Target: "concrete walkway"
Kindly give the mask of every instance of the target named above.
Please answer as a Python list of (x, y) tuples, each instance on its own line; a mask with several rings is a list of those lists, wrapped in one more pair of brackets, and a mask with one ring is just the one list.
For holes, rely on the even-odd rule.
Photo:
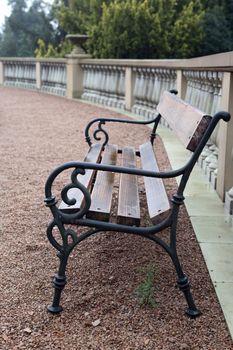
[[(233, 230), (231, 225), (229, 216), (226, 216), (223, 204), (214, 190), (210, 186), (200, 168), (196, 165), (192, 173), (185, 192), (185, 204), (189, 215), (198, 241), (217, 295), (223, 311), (230, 333), (233, 339)], [(166, 149), (169, 156), (170, 162), (173, 169), (180, 167), (189, 156), (188, 153), (171, 132), (170, 130), (164, 127), (160, 127), (159, 133), (162, 137)]]

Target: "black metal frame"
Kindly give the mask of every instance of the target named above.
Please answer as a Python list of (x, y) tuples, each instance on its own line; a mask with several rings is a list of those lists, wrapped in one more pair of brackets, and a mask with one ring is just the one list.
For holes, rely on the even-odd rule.
[[(50, 242), (57, 251), (60, 262), (58, 273), (54, 277), (53, 283), (55, 291), (52, 305), (48, 306), (48, 310), (52, 313), (60, 313), (63, 309), (60, 303), (61, 293), (66, 283), (66, 276), (65, 272), (69, 255), (76, 245), (90, 236), (99, 232), (114, 231), (139, 235), (149, 239), (160, 245), (170, 256), (176, 270), (178, 278), (177, 285), (184, 294), (188, 307), (186, 311), (187, 315), (194, 318), (201, 314), (194, 302), (190, 289), (188, 278), (183, 271), (177, 254), (176, 243), (176, 233), (179, 208), (184, 202), (184, 198), (183, 193), (190, 174), (197, 160), (210, 136), (218, 122), (222, 119), (227, 122), (231, 119), (229, 113), (223, 112), (215, 114), (195, 151), (191, 156), (188, 162), (182, 167), (176, 170), (161, 172), (157, 172), (147, 171), (139, 169), (83, 162), (69, 162), (62, 165), (55, 169), (48, 178), (45, 187), (45, 203), (50, 209), (54, 218), (47, 228), (47, 235)], [(172, 204), (172, 209), (168, 217), (158, 224), (148, 227), (138, 227), (93, 220), (85, 217), (85, 215), (89, 209), (91, 204), (91, 197), (89, 192), (77, 179), (77, 174), (84, 174), (86, 169), (92, 169), (120, 173), (124, 173), (165, 179), (181, 176), (181, 179), (177, 191), (173, 196), (171, 200)], [(70, 188), (76, 188), (83, 192), (85, 203), (84, 207), (79, 211), (75, 213), (63, 213), (57, 206), (56, 198), (52, 193), (52, 187), (54, 182), (58, 175), (68, 169), (74, 169), (71, 174), (71, 182), (61, 190), (61, 194), (62, 200), (69, 205), (75, 204), (75, 199), (69, 199), (67, 193)], [(86, 142), (91, 145), (90, 129), (93, 124), (97, 123), (98, 127), (93, 133), (94, 139), (101, 142), (104, 146), (108, 143), (109, 139), (108, 133), (101, 127), (107, 123), (123, 123), (144, 125), (154, 123), (150, 139), (153, 145), (156, 134), (157, 127), (162, 115), (159, 115), (151, 121), (139, 121), (118, 119), (102, 118), (95, 119), (88, 124), (85, 131)], [(168, 244), (155, 234), (170, 226), (170, 243)], [(90, 228), (85, 232), (78, 236), (71, 228), (65, 228), (66, 223)], [(62, 245), (57, 241), (52, 233), (55, 226), (59, 229), (62, 240)], [(104, 136), (104, 140), (98, 135)]]

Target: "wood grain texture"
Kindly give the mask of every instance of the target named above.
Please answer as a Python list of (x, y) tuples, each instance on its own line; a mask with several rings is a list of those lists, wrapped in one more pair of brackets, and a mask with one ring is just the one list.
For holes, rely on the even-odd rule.
[[(91, 196), (91, 206), (87, 214), (87, 217), (92, 219), (104, 221), (108, 221), (110, 216), (112, 197), (114, 181), (114, 173), (110, 172), (98, 171), (93, 189)], [(104, 150), (101, 164), (116, 165), (117, 153), (117, 145), (106, 145)]]
[[(149, 215), (153, 223), (157, 223), (163, 219), (167, 215), (170, 210), (170, 205), (164, 185), (163, 180), (158, 178), (144, 177), (144, 180), (147, 200)], [(142, 167), (145, 170), (156, 171), (160, 171), (159, 170), (152, 146), (150, 142), (149, 142), (140, 146), (141, 159)]]
[[(59, 207), (59, 209), (65, 212), (75, 212), (81, 208), (83, 204), (84, 197), (81, 191), (75, 188), (68, 190), (68, 196), (70, 199), (75, 198), (76, 202), (74, 205), (70, 206), (65, 203), (62, 201)], [(84, 160), (85, 162), (98, 163), (101, 157), (102, 145), (98, 144), (93, 144), (90, 148), (88, 153)], [(89, 169), (87, 169), (84, 175), (79, 175), (77, 180), (81, 183), (89, 190), (91, 189), (93, 179), (96, 172), (96, 171)]]
[[(120, 179), (119, 195), (118, 202), (117, 223), (122, 224), (140, 226), (140, 209), (138, 187), (137, 180), (137, 176), (133, 175), (125, 174), (121, 174)], [(131, 147), (127, 147), (122, 149), (122, 166), (127, 167), (136, 168), (136, 158), (135, 149)]]
[(157, 107), (158, 111), (162, 116), (169, 124), (172, 129), (187, 149), (194, 152), (196, 148), (200, 141), (212, 118), (201, 111), (193, 107), (182, 100), (173, 94), (168, 92), (164, 92)]

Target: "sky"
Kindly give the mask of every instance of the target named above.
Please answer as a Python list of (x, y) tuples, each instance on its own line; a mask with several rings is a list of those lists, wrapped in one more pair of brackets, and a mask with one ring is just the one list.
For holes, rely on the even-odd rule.
[[(2, 30), (2, 27), (4, 23), (5, 16), (8, 17), (10, 15), (11, 11), (11, 7), (6, 4), (8, 4), (8, 0), (0, 0), (0, 30)], [(46, 2), (51, 3), (53, 3), (53, 0), (46, 0)], [(30, 4), (33, 1), (31, 0), (26, 1)]]
[(3, 26), (5, 16), (9, 16), (11, 11), (10, 7), (7, 5), (8, 1), (6, 0), (0, 0), (0, 27), (2, 27), (2, 24)]

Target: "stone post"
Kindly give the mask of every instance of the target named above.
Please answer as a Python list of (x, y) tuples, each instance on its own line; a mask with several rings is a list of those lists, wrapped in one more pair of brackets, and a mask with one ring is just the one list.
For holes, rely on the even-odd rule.
[(3, 85), (4, 83), (4, 69), (3, 62), (0, 62), (0, 85)]
[(187, 81), (185, 76), (184, 75), (182, 70), (177, 70), (177, 86), (178, 96), (182, 99), (184, 100), (186, 95), (187, 85)]
[(227, 124), (223, 121), (220, 122), (219, 133), (219, 151), (218, 164), (217, 187), (217, 192), (224, 202), (225, 192), (230, 190), (233, 186), (233, 72), (223, 72), (222, 91), (221, 105), (220, 109), (227, 111), (231, 114), (231, 119)]
[(80, 98), (83, 92), (83, 71), (80, 64), (80, 59), (76, 57), (72, 57), (72, 55), (69, 55), (67, 62), (67, 87), (66, 94), (67, 98)]
[(86, 41), (89, 37), (87, 35), (73, 34), (68, 34), (65, 38), (69, 40), (74, 44), (74, 48), (70, 55), (67, 55), (67, 68), (66, 93), (66, 97), (71, 98), (80, 98), (83, 93), (83, 70), (81, 66), (80, 59), (91, 58), (91, 56), (86, 54), (82, 47), (82, 46)]
[(39, 91), (41, 88), (41, 64), (40, 62), (36, 62), (36, 87)]
[(126, 67), (125, 74), (125, 106), (126, 110), (131, 111), (132, 108), (134, 104), (134, 88), (135, 84), (136, 76), (135, 72), (133, 72), (133, 68), (129, 67)]

